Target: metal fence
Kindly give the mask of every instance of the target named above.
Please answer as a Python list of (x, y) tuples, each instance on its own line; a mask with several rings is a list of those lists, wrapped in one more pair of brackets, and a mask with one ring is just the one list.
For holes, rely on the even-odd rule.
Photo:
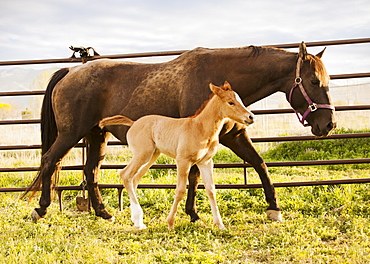
[[(324, 138), (319, 138), (312, 136), (290, 136), (255, 138), (251, 138), (253, 142), (278, 142), (291, 141), (314, 140), (331, 140), (347, 138), (361, 138), (370, 137), (370, 133), (355, 133), (351, 134), (346, 134), (334, 135)], [(303, 161), (271, 162), (265, 163), (269, 167), (296, 166), (326, 165), (370, 163), (370, 159), (364, 158), (362, 159)], [(350, 179), (296, 182), (281, 182), (273, 184), (277, 187), (300, 186), (326, 185), (337, 184), (370, 183), (370, 178), (362, 178), (360, 179)], [(247, 182), (246, 168), (251, 167), (249, 163), (244, 162), (240, 163), (215, 164), (215, 168), (244, 168), (244, 184), (217, 184), (215, 188), (226, 189), (261, 188), (262, 184), (251, 184)], [(181, 50), (179, 51), (159, 52), (97, 56), (89, 57), (88, 60), (93, 60), (103, 58), (120, 59), (161, 56), (170, 56), (179, 55), (187, 50)], [(81, 62), (81, 58), (66, 58), (64, 59), (30, 60), (24, 61), (0, 61), (0, 66), (11, 65), (44, 64), (53, 63), (76, 63)], [(306, 43), (307, 47), (316, 46), (343, 45), (365, 43), (370, 43), (370, 38), (364, 38), (362, 39), (340, 40), (333, 41), (311, 42)], [(9, 96), (24, 96), (43, 95), (45, 91), (18, 91), (14, 92), (0, 92), (0, 96), (4, 97)], [(370, 77), (370, 71), (363, 73), (350, 73), (330, 76), (332, 80)], [(31, 149), (40, 149), (41, 145), (4, 145), (0, 146), (0, 150), (7, 151)], [(0, 125), (11, 125), (34, 124), (40, 123), (40, 119), (29, 119), (27, 120), (1, 120)], [(293, 113), (292, 109), (271, 109), (267, 110), (253, 110), (254, 114), (259, 115), (267, 115), (289, 113)], [(370, 105), (356, 105), (354, 106), (340, 106), (336, 107), (336, 111), (347, 111), (370, 110)], [(0, 168), (0, 172), (16, 172), (37, 171), (39, 167), (18, 167), (14, 168)], [(121, 194), (124, 187), (122, 184), (100, 184), (99, 188), (114, 188), (118, 190), (120, 208), (121, 206)], [(138, 188), (175, 188), (175, 184), (139, 184)], [(63, 190), (81, 190), (82, 186), (60, 186), (56, 188), (59, 194), (60, 207), (61, 205), (61, 198)], [(11, 188), (0, 188), (0, 192), (17, 192), (24, 191), (27, 187), (15, 187)], [(173, 169), (177, 167), (173, 164), (158, 164), (151, 167), (154, 169)], [(83, 165), (70, 165), (68, 166), (62, 166), (61, 170), (83, 170)], [(280, 48), (294, 48), (299, 46), (299, 43), (291, 44), (269, 45), (268, 46)], [(100, 169), (121, 169), (126, 165), (102, 165)], [(107, 145), (120, 145), (121, 143), (117, 141), (110, 141)], [(75, 148), (85, 148), (84, 143), (78, 143)], [(201, 184), (198, 188), (205, 188)]]

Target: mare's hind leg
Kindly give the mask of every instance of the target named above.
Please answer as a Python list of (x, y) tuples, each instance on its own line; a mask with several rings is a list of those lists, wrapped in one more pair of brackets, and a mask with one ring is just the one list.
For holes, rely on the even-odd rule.
[(99, 170), (104, 158), (105, 151), (107, 143), (107, 133), (103, 130), (96, 128), (94, 128), (86, 137), (88, 143), (87, 150), (87, 159), (86, 164), (84, 168), (84, 172), (86, 177), (89, 196), (96, 215), (105, 219), (113, 221), (114, 219), (112, 215), (108, 213), (102, 201), (102, 198), (98, 186)]
[(45, 216), (47, 211), (47, 207), (50, 205), (51, 201), (50, 192), (51, 194), (51, 178), (57, 166), (61, 160), (68, 152), (78, 141), (78, 139), (73, 140), (69, 137), (58, 136), (56, 140), (47, 152), (42, 156), (39, 174), (38, 175), (42, 182), (42, 193), (39, 202), (40, 208), (35, 208), (32, 214), (32, 218), (35, 223), (37, 220)]
[(199, 165), (198, 166), (200, 170), (201, 174), (205, 187), (207, 196), (209, 197), (211, 207), (213, 218), (213, 222), (218, 228), (223, 229), (225, 228), (221, 218), (217, 204), (216, 197), (216, 192), (215, 185), (213, 179), (213, 163), (211, 159), (208, 163)]

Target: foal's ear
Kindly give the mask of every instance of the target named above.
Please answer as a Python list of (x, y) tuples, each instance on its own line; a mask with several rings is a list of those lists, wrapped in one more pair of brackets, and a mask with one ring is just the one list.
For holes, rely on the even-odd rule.
[(322, 56), (325, 50), (326, 50), (326, 46), (322, 51), (315, 55), (318, 56), (316, 57), (322, 58)]
[(216, 93), (216, 89), (220, 87), (215, 86), (213, 83), (210, 83), (209, 86), (210, 90), (214, 93)]
[(222, 92), (224, 91), (222, 87), (219, 87), (211, 83), (209, 85), (211, 91), (215, 94), (219, 96), (224, 93)]
[(232, 90), (231, 86), (226, 80), (221, 88), (226, 91), (231, 90)]
[(306, 48), (306, 44), (302, 41), (299, 46), (299, 56), (303, 61), (307, 59), (308, 57), (307, 49)]

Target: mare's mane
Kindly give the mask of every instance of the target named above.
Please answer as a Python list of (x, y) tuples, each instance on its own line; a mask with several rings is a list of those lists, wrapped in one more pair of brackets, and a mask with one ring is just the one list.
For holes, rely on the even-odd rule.
[(324, 86), (328, 86), (329, 84), (329, 78), (330, 78), (324, 66), (324, 65), (319, 57), (313, 55), (309, 55), (308, 58), (310, 62), (310, 64), (314, 66), (315, 70), (315, 72), (319, 80), (322, 81), (322, 85)]
[(228, 52), (245, 51), (246, 53), (246, 58), (255, 58), (266, 53), (277, 53), (275, 52), (284, 53), (289, 53), (294, 54), (291, 52), (287, 51), (283, 49), (273, 47), (265, 46), (257, 46), (252, 45), (243, 47), (223, 48), (214, 48), (216, 49), (200, 47), (185, 52), (175, 59), (175, 60), (183, 58), (187, 58), (189, 56), (196, 56), (199, 54), (211, 54), (221, 52)]

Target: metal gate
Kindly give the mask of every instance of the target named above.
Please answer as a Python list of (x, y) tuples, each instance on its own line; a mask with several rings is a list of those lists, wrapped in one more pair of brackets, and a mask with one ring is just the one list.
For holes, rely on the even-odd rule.
[[(319, 138), (312, 136), (296, 136), (274, 137), (252, 138), (252, 142), (279, 142), (292, 141), (315, 140), (331, 140), (347, 138), (361, 138), (370, 137), (370, 133), (355, 133), (351, 134), (346, 134), (334, 135), (323, 138)], [(354, 159), (307, 161), (269, 162), (265, 163), (269, 167), (296, 166), (324, 165), (345, 164), (353, 164), (370, 163), (370, 159), (366, 158), (362, 159)], [(277, 187), (300, 186), (326, 185), (339, 184), (366, 183), (370, 183), (370, 178), (363, 178), (359, 179), (347, 179), (298, 182), (285, 182), (273, 183)], [(247, 162), (229, 163), (214, 164), (215, 168), (244, 168), (244, 184), (217, 184), (215, 188), (226, 189), (261, 188), (262, 184), (252, 184), (248, 183), (246, 172), (246, 168), (251, 167)], [(126, 54), (103, 56), (92, 56), (89, 60), (104, 58), (121, 59), (160, 56), (170, 56), (179, 55), (187, 50), (179, 51)], [(35, 64), (66, 63), (76, 63), (81, 62), (81, 58), (67, 58), (63, 59), (32, 60), (22, 61), (0, 61), (0, 66)], [(306, 47), (319, 46), (342, 45), (365, 43), (370, 43), (370, 38), (358, 39), (332, 41), (312, 42), (307, 42)], [(42, 145), (2, 145), (0, 150), (4, 151), (8, 151), (30, 149), (40, 149)], [(0, 125), (13, 125), (36, 124), (40, 123), (40, 119), (27, 119), (25, 120), (1, 120)], [(330, 76), (332, 80), (370, 77), (370, 72), (364, 73), (350, 73)], [(22, 96), (43, 95), (45, 91), (21, 91), (17, 92), (0, 92), (0, 96)], [(253, 113), (257, 115), (271, 115), (287, 113), (293, 113), (292, 109), (272, 109), (268, 110), (254, 110)], [(335, 111), (347, 111), (370, 110), (370, 105), (356, 105), (352, 106), (337, 106)], [(14, 168), (0, 168), (0, 172), (16, 172), (37, 171), (39, 167), (18, 167)], [(124, 188), (122, 184), (99, 184), (99, 188), (114, 188), (118, 190), (120, 208), (122, 206), (121, 201), (121, 193)], [(175, 188), (175, 184), (139, 184), (138, 188)], [(81, 190), (82, 186), (58, 186), (59, 199), (61, 207), (62, 193), (65, 190)], [(23, 192), (27, 187), (13, 187), (11, 188), (0, 188), (0, 192)], [(151, 166), (154, 169), (173, 169), (177, 167), (173, 164), (164, 165), (159, 164)], [(83, 165), (71, 165), (69, 166), (62, 166), (61, 170), (83, 170)], [(299, 42), (294, 44), (268, 45), (272, 47), (283, 48), (294, 48), (299, 46)], [(100, 169), (121, 169), (126, 165), (102, 165)], [(110, 141), (107, 145), (120, 145), (120, 141)], [(84, 143), (78, 143), (75, 148), (85, 148)], [(198, 188), (205, 188), (201, 184)], [(85, 151), (81, 151), (83, 156)], [(84, 156), (80, 158), (84, 161)]]

